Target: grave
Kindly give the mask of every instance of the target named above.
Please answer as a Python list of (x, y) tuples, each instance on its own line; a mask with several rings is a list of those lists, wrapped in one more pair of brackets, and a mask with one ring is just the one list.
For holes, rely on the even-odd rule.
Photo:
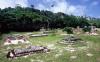
[(30, 46), (26, 48), (19, 48), (10, 50), (7, 54), (7, 58), (11, 58), (24, 56), (29, 55), (35, 53), (45, 53), (50, 51), (47, 47), (39, 46)]
[(48, 34), (33, 34), (29, 35), (29, 37), (39, 37), (48, 36)]
[(82, 39), (77, 37), (78, 36), (74, 36), (68, 35), (66, 36), (64, 36), (66, 37), (62, 39), (59, 43), (66, 44), (72, 44), (82, 41)]
[(91, 28), (90, 35), (98, 35), (97, 32), (96, 26), (90, 26)]
[(43, 27), (41, 30), (40, 28), (40, 33), (35, 34), (31, 33), (28, 34), (29, 37), (40, 37), (47, 36), (49, 35), (45, 33), (44, 34), (45, 30)]
[(15, 36), (11, 35), (4, 38), (4, 42), (5, 40), (4, 45), (16, 44), (23, 43), (29, 43), (29, 42), (26, 38), (25, 36), (21, 35), (17, 35)]
[(80, 27), (78, 25), (77, 28), (75, 32), (77, 34), (81, 34), (82, 31)]

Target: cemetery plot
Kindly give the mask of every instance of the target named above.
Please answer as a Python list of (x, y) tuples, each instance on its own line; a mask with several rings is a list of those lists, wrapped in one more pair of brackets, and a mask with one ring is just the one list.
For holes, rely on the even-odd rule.
[(19, 35), (15, 36), (11, 35), (4, 38), (4, 42), (5, 40), (4, 45), (16, 44), (21, 43), (29, 43), (29, 42), (26, 37), (22, 35)]
[[(1, 44), (0, 47), (1, 48), (0, 53), (0, 61), (3, 62), (7, 62), (5, 61), (12, 62), (67, 62), (65, 61), (70, 62), (85, 62), (83, 61), (88, 62), (100, 62), (99, 57), (100, 59), (100, 44), (99, 39), (100, 41), (100, 36), (94, 36), (81, 34), (79, 35), (64, 35), (54, 34), (56, 35), (49, 34), (51, 35), (40, 37), (31, 38), (29, 37), (28, 39), (30, 43), (29, 44), (25, 44), (21, 43), (23, 44), (10, 45), (6, 45), (6, 46)], [(16, 36), (17, 35), (13, 36), (10, 38), (13, 40), (16, 39), (22, 39), (22, 37)], [(22, 33), (17, 33), (21, 35), (22, 35)], [(64, 42), (62, 43), (57, 43), (59, 42)], [(23, 34), (27, 34), (28, 33), (23, 33)], [(14, 38), (12, 38), (12, 37), (16, 37)], [(11, 59), (12, 57), (14, 59)], [(33, 32), (32, 34), (34, 34)], [(7, 54), (7, 58), (6, 56)], [(10, 59), (8, 59), (9, 57)], [(37, 46), (34, 46), (35, 45)]]
[(85, 44), (85, 42), (80, 38), (76, 36), (72, 35), (66, 35), (63, 39), (58, 42), (59, 43), (69, 45), (74, 45), (78, 43), (81, 44)]
[(17, 49), (19, 48), (15, 49), (14, 49), (8, 52), (7, 57), (7, 58), (11, 58), (23, 56), (28, 55), (34, 53), (45, 52), (49, 52), (50, 51), (47, 47), (39, 46), (30, 46), (26, 48), (21, 48)]
[(28, 36), (33, 37), (39, 37), (48, 36), (48, 34), (31, 34)]

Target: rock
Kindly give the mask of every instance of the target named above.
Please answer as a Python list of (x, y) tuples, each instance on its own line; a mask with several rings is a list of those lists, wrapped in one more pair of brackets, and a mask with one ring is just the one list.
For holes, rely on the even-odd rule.
[(90, 57), (92, 57), (94, 55), (90, 53), (85, 54)]
[(75, 52), (77, 50), (74, 48), (70, 47), (66, 47), (66, 50), (71, 52)]
[(47, 47), (52, 49), (53, 47), (54, 49), (54, 44), (49, 44)]
[(76, 59), (78, 57), (76, 56), (70, 56), (71, 59)]

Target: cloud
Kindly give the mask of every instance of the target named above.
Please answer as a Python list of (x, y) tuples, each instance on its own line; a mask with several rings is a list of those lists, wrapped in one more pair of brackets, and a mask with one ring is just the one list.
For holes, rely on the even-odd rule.
[[(36, 9), (45, 10), (51, 11), (55, 13), (60, 12), (62, 12), (68, 14), (72, 14), (80, 16), (85, 14), (86, 10), (86, 7), (81, 5), (73, 5), (68, 2), (65, 0), (0, 0), (0, 8), (3, 8), (1, 9), (8, 7), (15, 7), (17, 3), (18, 4), (22, 6), (22, 7), (26, 7), (32, 5), (33, 4), (34, 5)], [(95, 2), (92, 4), (96, 5), (98, 3)], [(88, 0), (86, 0), (86, 1), (87, 1)]]
[(91, 0), (82, 0), (83, 2), (87, 2)]
[(15, 0), (15, 4), (19, 4), (23, 7), (27, 7), (28, 5), (28, 0)]
[(3, 8), (10, 7), (14, 7), (15, 5), (14, 0), (0, 0), (0, 8), (5, 9)]
[(27, 0), (0, 0), (0, 8), (3, 9), (9, 7), (15, 7), (16, 5), (17, 4), (21, 5), (23, 7), (27, 7), (28, 5)]
[(100, 3), (98, 1), (94, 1), (94, 3), (93, 1), (91, 5), (94, 6), (98, 5)]
[(100, 18), (100, 16), (97, 17)]
[(37, 9), (42, 10), (50, 10), (44, 6), (45, 5), (39, 4), (38, 3)]
[[(78, 16), (85, 15), (86, 9), (86, 7), (81, 5), (71, 5), (70, 3), (65, 0), (41, 0), (44, 2), (37, 5), (36, 6), (35, 8), (42, 10), (47, 10), (51, 11), (55, 13), (59, 12), (63, 12), (63, 13), (77, 15)], [(53, 4), (53, 8), (52, 6)]]
[(53, 13), (61, 12), (66, 13), (66, 12), (68, 8), (68, 3), (64, 1), (57, 1), (55, 2), (53, 7), (50, 7), (50, 11), (55, 12)]
[(83, 16), (87, 14), (85, 14), (86, 12), (86, 7), (84, 6), (78, 5), (76, 6), (70, 5), (69, 9), (67, 13), (69, 14), (73, 14), (79, 16)]

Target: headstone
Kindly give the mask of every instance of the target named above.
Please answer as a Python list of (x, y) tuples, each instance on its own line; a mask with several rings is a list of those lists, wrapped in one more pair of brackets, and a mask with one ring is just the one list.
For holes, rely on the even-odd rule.
[(43, 26), (41, 30), (40, 28), (41, 35), (42, 34), (46, 31)]
[(97, 32), (96, 26), (91, 26), (91, 30), (90, 35), (98, 35)]
[(77, 34), (80, 34), (80, 30), (81, 31), (79, 26), (77, 26)]

